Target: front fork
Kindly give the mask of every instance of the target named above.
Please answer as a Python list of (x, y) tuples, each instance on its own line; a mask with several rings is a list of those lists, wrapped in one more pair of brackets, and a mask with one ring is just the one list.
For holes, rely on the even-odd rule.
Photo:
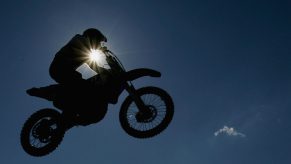
[(134, 86), (133, 87), (132, 83), (128, 82), (125, 88), (129, 94), (129, 97), (130, 95), (137, 106), (140, 112), (146, 112), (145, 109), (146, 111), (146, 107), (140, 96), (136, 94), (136, 90)]
[(133, 83), (128, 82), (125, 88), (129, 94), (129, 96), (131, 96), (137, 107), (139, 111), (138, 110), (137, 116), (136, 116), (138, 120), (142, 121), (143, 120), (149, 119), (151, 116), (151, 111), (148, 107), (143, 101), (140, 96), (136, 93), (136, 89), (135, 88), (132, 84)]

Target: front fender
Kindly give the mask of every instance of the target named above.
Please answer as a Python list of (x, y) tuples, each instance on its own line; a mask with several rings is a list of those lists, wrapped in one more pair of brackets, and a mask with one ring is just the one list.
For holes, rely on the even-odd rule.
[(161, 77), (161, 73), (158, 71), (152, 69), (144, 68), (141, 68), (137, 69), (131, 70), (125, 73), (125, 77), (126, 81), (132, 81), (139, 78), (144, 76), (157, 77)]

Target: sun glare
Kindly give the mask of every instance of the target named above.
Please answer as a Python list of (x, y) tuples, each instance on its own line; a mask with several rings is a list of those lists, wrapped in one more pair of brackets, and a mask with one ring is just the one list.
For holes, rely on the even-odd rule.
[(91, 66), (98, 66), (106, 69), (110, 69), (110, 67), (106, 59), (106, 56), (103, 51), (102, 51), (98, 49), (91, 49), (88, 54), (89, 58), (89, 62)]
[(95, 49), (91, 49), (89, 54), (90, 58), (90, 60), (96, 62), (100, 61), (103, 56), (103, 52), (101, 50)]

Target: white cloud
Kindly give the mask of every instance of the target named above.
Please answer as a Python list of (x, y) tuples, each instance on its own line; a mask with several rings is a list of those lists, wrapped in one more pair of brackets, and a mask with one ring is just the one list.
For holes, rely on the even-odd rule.
[(225, 126), (221, 129), (217, 130), (214, 134), (214, 136), (217, 136), (221, 134), (222, 133), (224, 133), (229, 136), (235, 136), (246, 137), (246, 135), (242, 133), (238, 132), (232, 127)]

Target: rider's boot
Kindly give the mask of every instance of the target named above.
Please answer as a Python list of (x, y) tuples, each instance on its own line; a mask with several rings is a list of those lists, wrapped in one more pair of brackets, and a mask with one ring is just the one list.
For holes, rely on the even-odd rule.
[(37, 88), (35, 87), (32, 88), (27, 90), (26, 92), (31, 96), (34, 96), (46, 99), (50, 101), (53, 101), (55, 97), (55, 95), (56, 85), (49, 85), (51, 86)]

